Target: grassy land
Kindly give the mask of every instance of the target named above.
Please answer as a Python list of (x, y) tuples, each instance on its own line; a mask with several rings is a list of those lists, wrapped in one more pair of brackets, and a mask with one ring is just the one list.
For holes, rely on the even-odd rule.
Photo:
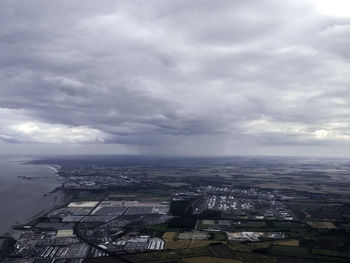
[(292, 229), (288, 232), (288, 236), (291, 238), (296, 239), (311, 239), (318, 238), (318, 236), (319, 236), (317, 232), (308, 230), (307, 229), (303, 229), (295, 230), (297, 229)]
[(312, 249), (312, 254), (326, 256), (342, 257), (346, 258), (350, 258), (350, 251), (338, 251), (334, 250), (318, 249)]
[(191, 240), (176, 240), (176, 235), (179, 233), (175, 232), (167, 232), (163, 234), (162, 238), (165, 242), (165, 249), (185, 249), (190, 247), (190, 244)]
[(316, 260), (320, 262), (346, 262), (350, 261), (350, 251), (348, 252), (339, 251), (322, 249), (311, 249), (304, 247), (298, 247), (278, 245), (274, 245), (270, 251), (272, 255), (280, 256), (284, 256), (304, 258)]
[(166, 260), (174, 259), (178, 259), (179, 257), (177, 253), (176, 252), (168, 251), (156, 251), (158, 252), (147, 253), (137, 254), (138, 257), (150, 262), (156, 262)]
[(240, 260), (230, 259), (221, 258), (209, 257), (194, 257), (190, 258), (184, 258), (180, 260), (184, 263), (242, 263), (244, 262)]
[(293, 222), (286, 222), (277, 221), (273, 222), (273, 225), (278, 228), (285, 228), (289, 229), (294, 228), (305, 228), (305, 225), (301, 223)]
[(236, 252), (235, 254), (235, 258), (236, 260), (240, 260), (244, 262), (248, 262), (265, 263), (275, 263), (276, 261), (274, 257), (267, 255), (260, 254), (256, 253)]
[(213, 237), (213, 240), (218, 241), (226, 241), (227, 239), (227, 237), (225, 233), (223, 232), (214, 232), (216, 233), (212, 233)]
[(191, 240), (178, 240), (176, 241), (166, 241), (165, 244), (165, 249), (185, 249), (190, 247)]
[(208, 247), (196, 247), (198, 248), (183, 249), (176, 251), (178, 255), (182, 258), (187, 257), (191, 257), (208, 256), (212, 256), (212, 254)]
[(241, 225), (237, 225), (240, 226), (244, 227), (257, 228), (261, 228), (266, 227), (266, 223), (263, 221), (245, 221), (247, 222), (242, 222), (242, 224)]
[(284, 246), (297, 247), (299, 246), (299, 240), (291, 239), (293, 240), (282, 240), (273, 242), (274, 245)]
[(149, 228), (156, 231), (164, 232), (167, 231), (167, 224), (156, 224), (158, 225), (153, 225)]
[(272, 244), (272, 242), (268, 241), (264, 242), (244, 242), (246, 243), (238, 242), (229, 242), (228, 247), (233, 250), (236, 251), (251, 252), (257, 249), (261, 249), (270, 248)]
[(309, 248), (301, 247), (282, 246), (276, 245), (278, 246), (273, 246), (271, 250), (271, 254), (275, 255), (286, 256), (303, 257), (312, 258), (312, 257), (308, 249)]
[(207, 246), (214, 243), (221, 243), (225, 244), (228, 242), (224, 241), (220, 241), (208, 240), (192, 240), (190, 243), (190, 248), (203, 247)]

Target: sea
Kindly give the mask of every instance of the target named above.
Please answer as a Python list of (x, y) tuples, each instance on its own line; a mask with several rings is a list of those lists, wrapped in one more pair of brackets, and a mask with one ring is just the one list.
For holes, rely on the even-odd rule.
[(31, 159), (25, 157), (0, 156), (0, 236), (11, 234), (11, 225), (18, 224), (23, 224), (32, 218), (48, 210), (61, 201), (62, 197), (61, 193), (51, 193), (49, 192), (61, 184), (56, 174), (57, 170), (53, 167), (44, 165), (32, 165), (24, 164)]

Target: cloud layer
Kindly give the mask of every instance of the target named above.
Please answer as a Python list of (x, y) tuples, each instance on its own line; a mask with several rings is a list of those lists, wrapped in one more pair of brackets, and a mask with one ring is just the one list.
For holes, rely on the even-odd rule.
[(110, 144), (139, 153), (213, 154), (268, 153), (279, 154), (279, 149), (292, 149), (289, 153), (313, 153), (314, 147), (321, 147), (326, 155), (336, 147), (350, 143), (350, 14), (334, 15), (335, 5), (331, 14), (321, 13), (327, 1), (323, 1), (321, 6), (312, 0), (218, 1), (203, 0), (193, 1), (180, 0), (172, 1), (151, 0), (147, 1), (92, 1), (88, 0), (32, 1), (6, 0), (0, 2), (0, 117), (0, 140), (3, 146), (13, 144), (62, 144), (68, 147), (73, 144), (93, 144), (102, 149)]

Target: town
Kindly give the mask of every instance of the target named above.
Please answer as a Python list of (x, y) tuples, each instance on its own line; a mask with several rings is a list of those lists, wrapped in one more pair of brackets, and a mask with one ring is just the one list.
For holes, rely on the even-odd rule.
[[(300, 186), (295, 189), (275, 187), (266, 187), (265, 178), (281, 183), (286, 179), (261, 174), (259, 167), (255, 168), (255, 174), (250, 168), (242, 168), (241, 172), (246, 174), (248, 169), (256, 176), (241, 177), (226, 165), (209, 164), (191, 164), (191, 168), (172, 165), (168, 167), (141, 164), (113, 167), (104, 164), (84, 165), (77, 163), (67, 165), (63, 162), (57, 162), (58, 171), (57, 179), (62, 185), (47, 195), (62, 195), (63, 202), (45, 213), (23, 224), (13, 225), (14, 232), (13, 236), (5, 239), (2, 251), (7, 252), (3, 262), (17, 263), (32, 262), (94, 262), (113, 258), (119, 262), (193, 262), (200, 262), (207, 258), (215, 258), (224, 262), (281, 262), (292, 258), (296, 262), (301, 257), (314, 262), (346, 262), (349, 258), (349, 201), (335, 192), (324, 193), (314, 190), (306, 191)], [(336, 182), (325, 176), (317, 180), (311, 176), (309, 180), (332, 188)], [(293, 176), (307, 177), (311, 170), (308, 166), (307, 172), (301, 168), (298, 176), (293, 170)], [(264, 170), (263, 174), (272, 173), (276, 171), (275, 165), (269, 170)], [(286, 164), (281, 163), (278, 171), (287, 170)], [(199, 172), (202, 180), (197, 180)]]

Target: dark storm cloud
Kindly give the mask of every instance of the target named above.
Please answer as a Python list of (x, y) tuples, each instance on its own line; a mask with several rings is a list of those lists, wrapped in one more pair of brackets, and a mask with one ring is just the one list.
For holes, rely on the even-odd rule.
[(7, 142), (30, 143), (90, 143), (98, 145), (116, 144), (133, 147), (142, 152), (160, 152), (197, 153), (238, 153), (245, 148), (302, 145), (334, 145), (350, 141), (349, 126), (350, 74), (349, 47), (350, 19), (318, 14), (313, 2), (307, 0), (291, 1), (261, 0), (243, 1), (122, 1), (11, 1), (5, 0), (0, 3), (0, 90), (0, 140)]

